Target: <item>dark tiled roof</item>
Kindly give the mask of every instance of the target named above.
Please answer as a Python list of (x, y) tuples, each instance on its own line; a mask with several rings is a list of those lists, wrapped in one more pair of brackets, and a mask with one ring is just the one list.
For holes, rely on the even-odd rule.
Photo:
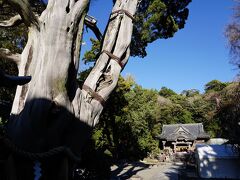
[(168, 141), (175, 141), (178, 139), (195, 140), (201, 138), (205, 139), (209, 139), (210, 137), (205, 131), (204, 133), (203, 124), (201, 123), (196, 123), (192, 124), (177, 124), (163, 125), (162, 129), (162, 133), (159, 138), (162, 139), (164, 139)]

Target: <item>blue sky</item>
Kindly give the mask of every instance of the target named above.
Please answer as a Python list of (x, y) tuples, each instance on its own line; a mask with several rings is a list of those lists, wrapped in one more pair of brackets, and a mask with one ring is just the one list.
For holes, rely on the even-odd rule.
[[(144, 58), (130, 58), (129, 62), (122, 73), (123, 77), (130, 73), (133, 76), (136, 82), (145, 88), (151, 88), (159, 90), (163, 86), (170, 88), (179, 93), (184, 90), (189, 89), (197, 89), (203, 92), (204, 86), (206, 83), (214, 79), (217, 79), (224, 82), (228, 81), (232, 81), (237, 73), (234, 66), (229, 63), (229, 50), (227, 47), (227, 42), (224, 36), (224, 30), (227, 24), (231, 22), (233, 12), (231, 11), (235, 3), (231, 0), (194, 0), (189, 6), (190, 14), (184, 29), (177, 32), (173, 38), (165, 40), (159, 40), (149, 45), (147, 49), (148, 56)], [(89, 14), (97, 18), (98, 20), (98, 25), (103, 32), (108, 19), (112, 4), (110, 0), (95, 0), (91, 5)], [(82, 49), (84, 51), (90, 47), (89, 37), (94, 35), (90, 32), (87, 32), (84, 40), (86, 44)]]

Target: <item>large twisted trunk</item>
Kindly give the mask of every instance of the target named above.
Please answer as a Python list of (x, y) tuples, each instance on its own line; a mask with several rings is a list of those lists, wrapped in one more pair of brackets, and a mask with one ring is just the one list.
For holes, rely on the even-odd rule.
[[(77, 155), (81, 155), (85, 142), (89, 136), (92, 128), (97, 123), (105, 102), (115, 87), (117, 83), (120, 72), (127, 62), (130, 52), (129, 48), (131, 39), (133, 24), (133, 20), (131, 16), (135, 14), (138, 0), (117, 0), (113, 8), (105, 34), (102, 47), (102, 51), (92, 71), (84, 83), (83, 89), (79, 88), (76, 82), (76, 78), (79, 66), (79, 57), (85, 16), (87, 12), (89, 4), (89, 0), (49, 0), (47, 7), (41, 15), (36, 21), (30, 21), (22, 15), (23, 19), (29, 27), (29, 34), (27, 44), (23, 51), (19, 65), (19, 75), (23, 76), (27, 75), (31, 75), (32, 79), (30, 83), (21, 87), (18, 87), (14, 101), (7, 131), (9, 138), (22, 148), (28, 151), (35, 152), (43, 152), (55, 147), (64, 145), (70, 147)], [(127, 11), (117, 11), (123, 9)]]

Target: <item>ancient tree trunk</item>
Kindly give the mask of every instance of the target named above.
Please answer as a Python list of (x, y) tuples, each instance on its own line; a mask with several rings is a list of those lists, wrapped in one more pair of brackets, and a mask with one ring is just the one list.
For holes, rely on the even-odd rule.
[(21, 55), (21, 59), (19, 65), (19, 76), (31, 75), (33, 80), (27, 85), (20, 87), (18, 86), (11, 114), (11, 118), (8, 124), (8, 135), (19, 146), (26, 150), (34, 152), (42, 152), (58, 146), (65, 145), (70, 147), (76, 154), (80, 155), (86, 139), (89, 135), (92, 127), (97, 123), (105, 102), (115, 87), (117, 83), (120, 72), (127, 62), (130, 52), (129, 47), (131, 39), (133, 23), (133, 16), (135, 13), (138, 0), (117, 0), (113, 8), (109, 21), (103, 43), (102, 52), (97, 61), (95, 66), (85, 82), (82, 89), (77, 87), (76, 78), (79, 66), (79, 58), (84, 20), (89, 4), (89, 0), (49, 0), (46, 9), (36, 21), (32, 22), (22, 16), (28, 26), (30, 22), (28, 41), (26, 47)]

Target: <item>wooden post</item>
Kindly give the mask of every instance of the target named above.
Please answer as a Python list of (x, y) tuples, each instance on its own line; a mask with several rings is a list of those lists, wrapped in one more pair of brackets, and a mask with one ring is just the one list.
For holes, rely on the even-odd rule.
[(166, 141), (162, 141), (163, 147), (164, 150), (165, 148)]
[(173, 148), (175, 154), (176, 152), (176, 142), (171, 143), (174, 145), (174, 150)]

